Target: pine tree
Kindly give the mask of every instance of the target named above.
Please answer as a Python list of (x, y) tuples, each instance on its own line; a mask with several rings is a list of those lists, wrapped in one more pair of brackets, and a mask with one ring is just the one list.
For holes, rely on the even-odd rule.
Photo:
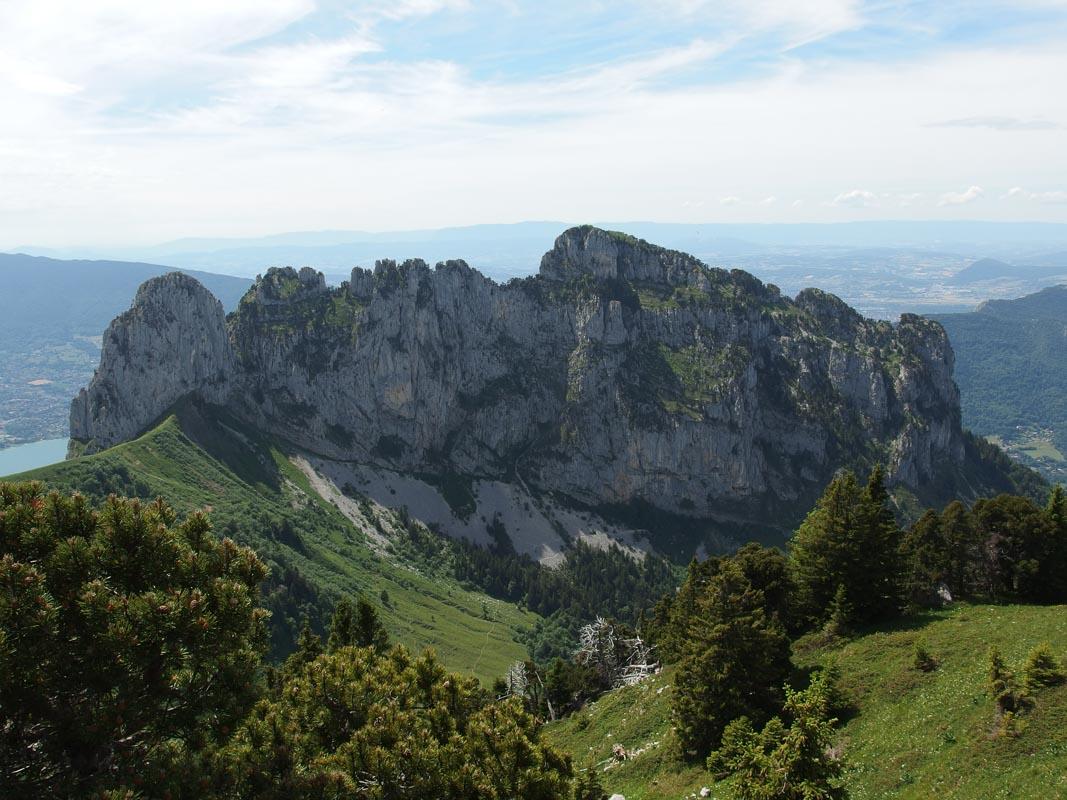
[(349, 646), (355, 643), (356, 637), (355, 615), (351, 601), (346, 597), (342, 597), (336, 604), (331, 620), (326, 648), (328, 652), (333, 652), (342, 647)]
[(904, 535), (901, 545), (901, 553), (904, 566), (903, 587), (908, 602), (919, 605), (927, 604), (934, 598), (936, 586), (947, 578), (949, 569), (947, 546), (941, 530), (941, 517), (934, 510), (927, 510)]
[(778, 622), (768, 618), (762, 593), (754, 588), (738, 566), (725, 560), (700, 601), (701, 611), (692, 621), (686, 654), (678, 668), (672, 700), (672, 711), (679, 740), (685, 753), (704, 756), (718, 745), (726, 725), (740, 715), (761, 719), (776, 709), (781, 698), (779, 689), (791, 669), (789, 641)]
[(828, 619), (824, 628), (825, 633), (831, 636), (838, 637), (846, 636), (850, 632), (850, 628), (853, 617), (853, 611), (851, 605), (848, 601), (846, 587), (842, 584), (837, 587), (830, 606)]
[(1018, 716), (1032, 706), (1032, 700), (1027, 694), (1019, 689), (1014, 673), (1008, 669), (997, 647), (991, 647), (988, 654), (988, 686), (994, 700), (999, 735), (1014, 735), (1018, 729)]
[(322, 640), (312, 629), (309, 618), (305, 615), (299, 636), (296, 649), (289, 659), (296, 665), (302, 665), (314, 660), (323, 652)]
[(244, 717), (259, 692), (258, 667), (266, 645), (265, 614), (255, 603), (267, 569), (251, 550), (212, 536), (208, 517), (196, 512), (181, 522), (162, 499), (149, 504), (112, 497), (96, 512), (82, 496), (44, 495), (39, 484), (0, 484), (0, 797), (176, 796), (205, 777), (204, 761), (211, 747)]
[(360, 597), (357, 603), (353, 645), (361, 647), (372, 647), (379, 651), (383, 651), (389, 647), (389, 637), (380, 619), (377, 609), (365, 597)]
[(885, 473), (882, 465), (876, 464), (872, 470), (862, 496), (860, 512), (860, 539), (859, 544), (861, 579), (868, 587), (857, 596), (854, 589), (851, 596), (855, 611), (860, 619), (870, 621), (890, 618), (899, 613), (901, 606), (901, 580), (903, 572), (900, 556), (901, 531), (895, 519), (885, 481)]
[(832, 601), (839, 587), (843, 587), (853, 610), (855, 620), (862, 623), (890, 617), (899, 611), (900, 603), (900, 532), (890, 507), (882, 468), (875, 467), (865, 488), (861, 489), (852, 473), (846, 472), (833, 480), (794, 536), (791, 545), (791, 562), (801, 604), (812, 623), (825, 621)]
[(918, 670), (924, 672), (931, 672), (937, 669), (938, 663), (926, 646), (921, 640), (915, 643), (913, 654), (913, 667)]
[(708, 767), (716, 776), (735, 775), (736, 797), (740, 800), (846, 800), (848, 794), (842, 780), (842, 763), (831, 751), (834, 720), (829, 717), (828, 687), (817, 678), (808, 689), (798, 692), (786, 687), (785, 712), (792, 721), (788, 728), (779, 717), (771, 718), (760, 733), (756, 733), (748, 719), (743, 717), (730, 724), (723, 736), (723, 746), (708, 759)]
[(365, 597), (361, 596), (354, 607), (347, 597), (341, 598), (336, 605), (331, 622), (326, 651), (333, 652), (346, 646), (373, 647), (381, 652), (389, 647), (388, 635), (380, 619), (377, 609)]
[(369, 647), (343, 646), (305, 665), (303, 669), (287, 678), (280, 691), (260, 702), (218, 754), (213, 796), (245, 800), (321, 800), (325, 798), (434, 798), (438, 800), (513, 800), (557, 800), (571, 796), (572, 768), (567, 758), (543, 742), (540, 722), (525, 711), (517, 700), (492, 702), (473, 678), (447, 672), (430, 652), (415, 658), (399, 645), (383, 654)]
[(1050, 583), (1046, 572), (1053, 544), (1056, 540), (1055, 527), (1047, 512), (1025, 497), (1002, 494), (994, 498), (984, 498), (976, 501), (973, 512), (977, 529), (987, 555), (984, 567), (987, 592), (995, 599), (1009, 599), (1016, 598), (1040, 601), (1055, 601), (1056, 583)]
[(790, 557), (801, 606), (807, 617), (813, 621), (822, 621), (839, 587), (844, 587), (846, 593), (851, 595), (852, 577), (859, 559), (854, 534), (858, 525), (857, 514), (862, 495), (852, 472), (845, 472), (831, 481), (818, 501), (794, 535), (791, 542)]
[(957, 500), (946, 506), (940, 516), (940, 532), (945, 544), (947, 581), (950, 590), (955, 598), (970, 597), (978, 591), (978, 580), (981, 564), (979, 535), (971, 513), (964, 504)]
[(1041, 568), (1041, 579), (1045, 586), (1044, 599), (1056, 603), (1067, 603), (1067, 490), (1061, 485), (1055, 485), (1051, 492), (1044, 512), (1050, 524), (1049, 533), (1050, 539), (1046, 548)]

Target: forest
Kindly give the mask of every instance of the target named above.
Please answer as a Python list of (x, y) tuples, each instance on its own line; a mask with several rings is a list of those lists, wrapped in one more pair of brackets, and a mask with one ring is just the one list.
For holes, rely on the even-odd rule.
[[(663, 664), (672, 672), (671, 716), (676, 738), (671, 746), (681, 763), (702, 764), (712, 778), (734, 778), (739, 799), (848, 797), (841, 775), (847, 758), (832, 747), (838, 720), (850, 712), (833, 667), (798, 672), (793, 645), (800, 637), (829, 641), (954, 600), (1043, 604), (1067, 602), (1067, 494), (1057, 486), (1044, 506), (1011, 494), (929, 511), (905, 530), (896, 521), (879, 467), (863, 483), (847, 471), (836, 476), (795, 534), (788, 553), (751, 543), (731, 555), (691, 562), (683, 582), (628, 618), (585, 620), (572, 653), (518, 663), (490, 686), (447, 671), (430, 650), (418, 655), (390, 642), (377, 607), (367, 597), (341, 598), (322, 637), (305, 620), (295, 651), (282, 661), (268, 661), (267, 612), (260, 591), (269, 570), (253, 551), (216, 536), (202, 511), (180, 518), (165, 502), (110, 497), (100, 503), (45, 490), (40, 483), (0, 484), (0, 787), (8, 797), (103, 797), (606, 798), (597, 772), (575, 769), (572, 757), (544, 740), (542, 723), (573, 714), (609, 690), (644, 680)], [(1013, 737), (1042, 699), (1043, 690), (1064, 681), (1063, 667), (1049, 646), (1037, 644), (1018, 675), (996, 650), (989, 652), (989, 706), (998, 736)], [(569, 579), (588, 582), (595, 565), (627, 557), (613, 551), (601, 563), (581, 550)], [(938, 670), (938, 657), (918, 645), (912, 657), (917, 671)], [(525, 599), (537, 579), (515, 573), (508, 581), (526, 581)], [(484, 582), (505, 572), (496, 566), (481, 573)], [(471, 570), (471, 558), (457, 558), (455, 569)]]

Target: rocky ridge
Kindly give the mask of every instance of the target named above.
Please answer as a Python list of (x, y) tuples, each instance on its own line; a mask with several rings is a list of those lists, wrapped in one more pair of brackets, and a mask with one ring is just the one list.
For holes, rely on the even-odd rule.
[(838, 467), (883, 461), (894, 484), (920, 495), (973, 467), (960, 419), (951, 348), (941, 325), (907, 314), (896, 324), (865, 319), (834, 296), (809, 288), (792, 300), (747, 273), (710, 268), (694, 258), (620, 234), (583, 226), (562, 233), (535, 276), (498, 285), (462, 262), (381, 261), (332, 289), (315, 270), (272, 269), (260, 278), (228, 319), (215, 299), (193, 279), (174, 274), (146, 282), (130, 310), (116, 319), (106, 332), (100, 369), (71, 405), (71, 436), (92, 452), (141, 433), (179, 399), (194, 395), (321, 458), (364, 464), (404, 473), (455, 474), (516, 483), (533, 494), (550, 492), (589, 507), (644, 505), (686, 517), (756, 520), (798, 516)]

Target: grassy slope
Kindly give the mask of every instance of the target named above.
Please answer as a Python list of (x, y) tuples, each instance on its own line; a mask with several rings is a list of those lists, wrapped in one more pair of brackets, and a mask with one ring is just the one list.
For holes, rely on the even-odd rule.
[[(518, 629), (531, 626), (537, 618), (510, 605), (437, 579), (431, 580), (410, 569), (384, 559), (369, 548), (363, 535), (331, 505), (322, 500), (277, 444), (208, 421), (194, 414), (169, 417), (144, 436), (106, 451), (7, 478), (11, 480), (34, 479), (64, 491), (85, 490), (95, 476), (111, 474), (125, 467), (131, 476), (148, 484), (149, 496), (164, 496), (180, 513), (206, 507), (218, 531), (230, 520), (247, 522), (263, 512), (273, 519), (292, 519), (298, 526), (300, 540), (293, 545), (264, 539), (246, 530), (243, 543), (260, 549), (265, 545), (279, 552), (319, 588), (330, 595), (364, 593), (377, 603), (382, 590), (387, 590), (391, 607), (381, 609), (387, 628), (396, 639), (413, 648), (432, 646), (449, 668), (476, 675), (485, 682), (503, 674), (511, 662), (525, 657), (525, 648), (513, 640)], [(209, 453), (190, 440), (189, 433), (208, 444)]]
[[(960, 800), (1067, 797), (1067, 686), (1039, 691), (1035, 710), (1026, 717), (1022, 733), (1015, 739), (992, 738), (993, 706), (985, 690), (987, 649), (997, 644), (1011, 668), (1020, 671), (1027, 652), (1035, 643), (1050, 641), (1057, 656), (1067, 661), (1067, 607), (963, 605), (857, 638), (834, 650), (799, 648), (795, 659), (802, 667), (835, 660), (841, 668), (843, 685), (858, 709), (839, 732), (850, 767), (846, 778), (853, 800), (881, 798)], [(580, 714), (548, 727), (548, 738), (572, 754), (580, 767), (604, 761), (617, 741), (632, 750), (659, 740), (661, 744), (603, 774), (608, 792), (621, 792), (630, 800), (685, 797), (705, 786), (713, 787), (712, 797), (731, 797), (728, 784), (715, 785), (705, 771), (677, 763), (669, 753), (669, 677), (668, 673), (645, 685), (614, 691)], [(942, 665), (935, 673), (925, 674), (911, 668), (914, 643), (921, 638)]]

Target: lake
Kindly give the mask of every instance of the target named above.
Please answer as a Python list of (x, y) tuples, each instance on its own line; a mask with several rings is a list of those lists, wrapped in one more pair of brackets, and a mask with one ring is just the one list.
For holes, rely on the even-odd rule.
[(33, 442), (11, 447), (0, 450), (0, 476), (5, 476), (56, 463), (65, 459), (67, 451), (68, 439), (63, 438)]

